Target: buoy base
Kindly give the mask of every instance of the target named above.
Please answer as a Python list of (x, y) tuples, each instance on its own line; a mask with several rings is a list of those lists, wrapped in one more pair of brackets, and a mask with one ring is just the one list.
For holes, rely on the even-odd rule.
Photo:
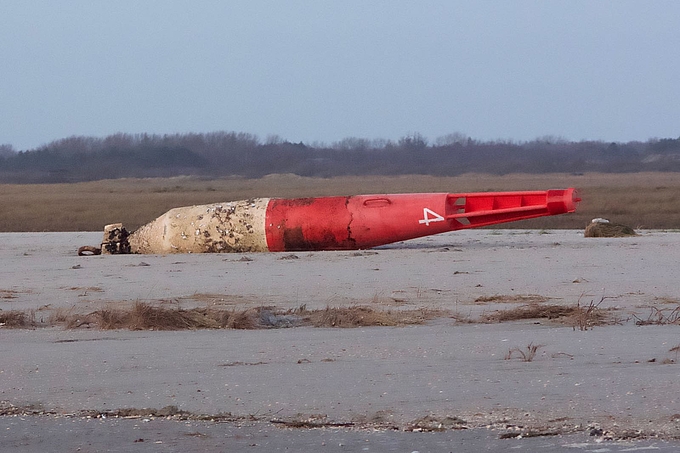
[(104, 235), (101, 247), (101, 254), (128, 254), (132, 253), (129, 241), (130, 234), (128, 232), (121, 223), (105, 225), (104, 230)]

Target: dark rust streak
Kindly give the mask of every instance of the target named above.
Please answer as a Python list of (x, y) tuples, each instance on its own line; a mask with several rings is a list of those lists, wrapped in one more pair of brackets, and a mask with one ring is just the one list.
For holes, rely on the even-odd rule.
[(315, 250), (315, 246), (305, 239), (304, 234), (300, 226), (292, 228), (287, 228), (283, 224), (283, 239), (286, 252), (287, 251), (310, 251)]
[(310, 197), (308, 198), (284, 199), (277, 199), (275, 204), (288, 207), (304, 206), (308, 206), (313, 204), (318, 198)]
[[(351, 197), (346, 197), (345, 204), (345, 208), (348, 209), (349, 215), (350, 213), (350, 218), (349, 222), (347, 226), (347, 238), (345, 242), (349, 244), (356, 244), (356, 240), (352, 237), (352, 232), (351, 225), (354, 219), (353, 218), (353, 212), (349, 211), (348, 207)], [(348, 247), (351, 248), (355, 248), (353, 245), (352, 247)]]

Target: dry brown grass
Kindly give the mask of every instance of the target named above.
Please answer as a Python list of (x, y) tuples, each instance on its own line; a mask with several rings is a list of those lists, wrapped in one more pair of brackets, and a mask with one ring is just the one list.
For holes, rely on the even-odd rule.
[[(586, 331), (595, 326), (605, 324), (608, 318), (606, 313), (600, 309), (600, 306), (605, 299), (603, 296), (597, 303), (593, 301), (586, 305), (579, 300), (571, 317), (573, 321), (573, 326), (574, 330)], [(613, 323), (616, 320), (612, 320)]]
[(483, 315), (481, 319), (485, 322), (494, 323), (509, 322), (513, 321), (537, 319), (555, 319), (569, 317), (573, 315), (576, 307), (551, 304), (531, 304), (517, 307), (513, 309), (497, 311)]
[(260, 307), (241, 310), (218, 308), (198, 308), (184, 309), (177, 307), (165, 307), (141, 302), (137, 302), (130, 307), (108, 307), (89, 313), (77, 313), (72, 309), (61, 308), (52, 311), (46, 319), (36, 320), (35, 311), (0, 311), (0, 327), (13, 328), (25, 328), (61, 326), (67, 329), (88, 328), (94, 327), (104, 330), (120, 329), (135, 330), (186, 330), (209, 329), (256, 329), (279, 328), (302, 326), (347, 328), (377, 326), (399, 326), (421, 324), (438, 317), (446, 317), (450, 315), (449, 311), (424, 309), (384, 311), (361, 306), (330, 308), (318, 310), (308, 310), (303, 306), (294, 310), (281, 310), (274, 307)]
[(650, 307), (650, 312), (647, 318), (641, 317), (634, 315), (636, 321), (636, 325), (644, 326), (645, 325), (659, 325), (680, 324), (680, 305), (673, 308), (659, 308), (655, 306)]
[(123, 179), (71, 184), (33, 185), (0, 185), (0, 231), (100, 231), (105, 224), (123, 222), (130, 231), (135, 229), (174, 207), (259, 197), (295, 197), (410, 192), (463, 192), (525, 190), (579, 187), (583, 200), (577, 212), (571, 215), (547, 217), (508, 224), (514, 228), (583, 228), (592, 218), (601, 217), (637, 227), (671, 229), (680, 228), (680, 173), (637, 173), (633, 174), (589, 174), (581, 175), (557, 174), (539, 175), (517, 174), (501, 176), (470, 174), (453, 177), (435, 177), (418, 175), (391, 177), (369, 177), (307, 178), (290, 175), (274, 175), (254, 180), (231, 178), (212, 180), (184, 177), (160, 179)]
[(534, 345), (532, 341), (524, 348), (515, 347), (509, 350), (505, 357), (506, 360), (509, 360), (516, 356), (525, 362), (532, 362), (534, 359), (539, 349), (545, 346), (540, 344)]
[(588, 305), (582, 305), (579, 301), (576, 305), (534, 304), (523, 305), (512, 309), (497, 311), (485, 314), (480, 318), (480, 322), (495, 323), (508, 322), (526, 320), (547, 319), (560, 324), (570, 326), (575, 330), (588, 330), (595, 326), (617, 323), (618, 321), (611, 316), (612, 310), (606, 310), (599, 308), (601, 301), (597, 303), (592, 302)]
[(32, 310), (27, 311), (15, 310), (4, 311), (0, 309), (0, 327), (13, 328), (28, 328), (35, 327), (37, 324), (35, 318), (35, 312)]
[(367, 307), (357, 306), (336, 308), (328, 307), (324, 310), (303, 311), (299, 312), (313, 327), (357, 327), (380, 326), (400, 326), (407, 325), (422, 324), (432, 319), (448, 315), (448, 313), (440, 310), (408, 310), (380, 311)]
[(79, 317), (74, 315), (74, 307), (69, 308), (61, 307), (51, 311), (47, 320), (47, 325), (63, 325), (67, 328), (76, 328), (81, 321), (80, 321)]
[[(539, 303), (532, 303), (505, 310), (500, 310), (484, 314), (478, 318), (460, 315), (448, 310), (436, 309), (403, 309), (383, 310), (365, 306), (335, 307), (308, 311), (304, 305), (296, 309), (286, 310), (265, 306), (240, 310), (215, 306), (185, 309), (175, 306), (170, 307), (140, 302), (128, 307), (110, 306), (88, 313), (77, 313), (74, 308), (57, 308), (48, 312), (40, 311), (41, 317), (37, 319), (35, 310), (0, 311), (0, 327), (11, 328), (28, 328), (60, 326), (69, 329), (88, 328), (142, 330), (248, 329), (288, 328), (300, 326), (342, 328), (418, 325), (439, 318), (455, 319), (459, 323), (497, 323), (527, 320), (546, 319), (558, 324), (571, 326), (576, 330), (587, 330), (595, 326), (618, 323), (609, 310), (600, 309), (598, 304), (568, 306)], [(655, 316), (639, 324), (666, 323), (676, 322), (680, 314), (680, 309), (655, 311)]]
[(110, 308), (99, 310), (87, 316), (90, 322), (105, 330), (118, 329), (141, 330), (186, 330), (226, 328), (235, 329), (252, 329), (261, 327), (258, 319), (260, 309), (250, 309), (242, 311), (196, 308), (186, 310), (179, 308), (166, 308), (138, 302), (130, 309), (116, 309)]
[(530, 294), (528, 295), (501, 295), (485, 296), (481, 296), (475, 299), (475, 304), (498, 303), (541, 303), (550, 299), (544, 296)]
[(423, 323), (438, 316), (442, 316), (442, 312), (429, 310), (381, 311), (366, 307), (328, 307), (322, 310), (308, 310), (303, 307), (299, 309), (282, 311), (271, 307), (261, 307), (238, 311), (232, 310), (197, 308), (187, 310), (176, 308), (164, 308), (142, 303), (136, 303), (131, 310), (101, 310), (95, 313), (96, 323), (103, 329), (158, 330), (213, 329), (221, 328), (236, 329), (253, 329), (301, 326), (326, 327), (345, 327), (394, 326)]

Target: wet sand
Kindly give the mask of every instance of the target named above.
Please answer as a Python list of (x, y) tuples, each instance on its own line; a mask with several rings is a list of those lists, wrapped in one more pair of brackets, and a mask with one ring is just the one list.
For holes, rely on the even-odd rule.
[[(168, 418), (176, 428), (159, 428), (163, 440), (186, 438), (180, 427), (196, 418), (230, 414), (202, 427), (249, 426), (267, 438), (302, 436), (289, 426), (317, 427), (329, 436), (342, 432), (361, 437), (362, 432), (400, 433), (444, 429), (454, 443), (462, 428), (478, 433), (479, 442), (495, 445), (499, 436), (532, 432), (565, 436), (550, 452), (575, 442), (571, 436), (581, 436), (585, 451), (608, 437), (634, 439), (639, 447), (652, 445), (638, 437), (674, 439), (680, 435), (680, 365), (672, 348), (680, 344), (680, 325), (637, 326), (635, 321), (648, 319), (655, 308), (668, 313), (680, 304), (676, 253), (680, 233), (646, 231), (636, 238), (585, 239), (579, 231), (476, 230), (442, 235), (360, 252), (317, 252), (220, 255), (114, 256), (77, 257), (78, 246), (98, 244), (101, 233), (0, 233), (0, 309), (33, 311), (46, 319), (57, 309), (80, 313), (142, 301), (173, 307), (211, 306), (237, 309), (270, 305), (282, 308), (366, 305), (380, 309), (441, 308), (456, 314), (421, 326), (342, 329), (304, 327), (260, 330), (210, 330), (170, 332), (48, 328), (29, 330), (0, 329), (0, 400), (5, 413), (27, 414), (25, 423), (46, 426), (56, 420), (71, 420), (86, 433), (87, 414), (99, 421), (122, 415), (119, 409), (175, 407), (178, 412), (150, 416), (149, 423)], [(600, 303), (600, 309), (614, 308), (616, 322), (584, 331), (546, 320), (491, 324), (463, 322), (485, 313), (514, 308), (537, 296), (551, 304)], [(506, 357), (511, 349), (525, 350), (528, 344), (541, 345), (531, 363)], [(12, 434), (28, 428), (9, 415), (0, 418)], [(200, 434), (189, 443), (200, 451)], [(124, 442), (135, 441), (132, 425)]]

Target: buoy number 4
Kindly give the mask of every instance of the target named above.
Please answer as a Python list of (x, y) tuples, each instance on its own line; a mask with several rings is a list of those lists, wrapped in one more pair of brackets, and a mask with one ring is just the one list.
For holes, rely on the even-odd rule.
[(423, 216), (424, 218), (419, 220), (419, 224), (424, 224), (428, 227), (430, 223), (443, 221), (446, 219), (437, 213), (427, 208), (423, 208)]

